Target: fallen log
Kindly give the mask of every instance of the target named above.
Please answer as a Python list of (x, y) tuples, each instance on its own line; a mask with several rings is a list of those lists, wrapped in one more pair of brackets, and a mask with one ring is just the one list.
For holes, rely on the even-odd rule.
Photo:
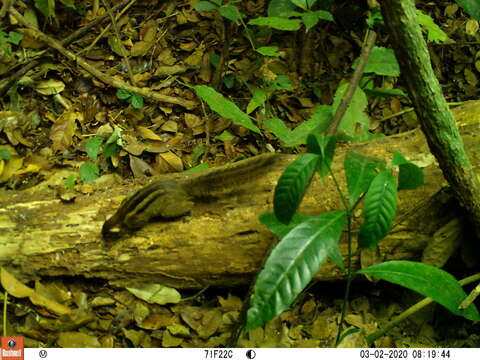
[[(113, 213), (124, 197), (133, 193), (132, 185), (122, 185), (98, 190), (91, 195), (81, 195), (72, 203), (63, 203), (52, 190), (10, 191), (0, 189), (0, 265), (5, 266), (24, 281), (47, 276), (76, 276), (106, 280), (117, 286), (144, 283), (160, 283), (177, 288), (200, 288), (208, 285), (229, 287), (248, 283), (257, 272), (267, 251), (276, 238), (258, 222), (258, 215), (272, 208), (272, 197), (274, 186), (282, 171), (297, 156), (293, 155), (281, 155), (265, 174), (251, 182), (245, 189), (222, 200), (197, 203), (191, 214), (172, 221), (153, 222), (134, 233), (120, 238), (109, 248), (105, 248), (100, 233), (103, 222)], [(464, 217), (453, 199), (443, 189), (447, 185), (419, 129), (367, 143), (342, 146), (338, 150), (332, 167), (342, 188), (346, 189), (343, 177), (343, 157), (348, 150), (388, 160), (396, 150), (423, 168), (425, 175), (425, 185), (416, 190), (402, 191), (399, 195), (398, 211), (392, 231), (374, 252), (356, 253), (353, 259), (354, 270), (373, 259), (381, 261), (399, 259), (421, 260), (442, 266), (461, 240)], [(480, 164), (480, 102), (470, 102), (453, 110), (471, 160), (478, 171)], [(332, 180), (328, 178), (324, 180), (314, 180), (301, 206), (301, 212), (315, 214), (342, 208)], [(344, 279), (345, 275), (327, 260), (318, 273), (315, 279), (324, 280)], [(177, 180), (189, 175), (173, 174), (164, 177), (170, 180)], [(355, 218), (356, 230), (361, 219), (359, 212)], [(342, 254), (346, 255), (346, 244), (341, 243)]]

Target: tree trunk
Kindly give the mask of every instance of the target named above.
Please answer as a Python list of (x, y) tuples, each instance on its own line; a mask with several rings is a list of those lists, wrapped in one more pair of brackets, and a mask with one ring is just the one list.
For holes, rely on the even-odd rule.
[[(103, 279), (120, 286), (148, 282), (160, 283), (177, 288), (197, 288), (207, 286), (233, 286), (249, 282), (261, 265), (265, 254), (275, 239), (258, 221), (258, 215), (272, 208), (273, 188), (283, 169), (297, 157), (284, 154), (264, 175), (250, 184), (244, 191), (216, 201), (198, 203), (190, 214), (174, 221), (153, 222), (133, 234), (123, 236), (108, 249), (104, 248), (100, 232), (104, 220), (114, 212), (122, 199), (138, 187), (120, 185), (99, 189), (89, 196), (81, 195), (72, 203), (62, 203), (52, 191), (41, 185), (26, 191), (0, 191), (0, 265), (5, 266), (25, 281), (43, 276), (76, 276)], [(399, 151), (423, 168), (425, 173), (425, 184), (418, 189), (400, 192), (398, 210), (393, 229), (373, 254), (380, 261), (398, 259), (420, 260), (426, 248), (424, 260), (442, 266), (460, 239), (461, 225), (456, 219), (463, 220), (453, 201), (442, 189), (446, 184), (438, 165), (429, 151), (422, 132), (418, 130), (365, 143), (339, 147), (332, 167), (343, 189), (347, 189), (343, 179), (343, 156), (350, 150), (387, 160), (391, 159), (394, 152)], [(480, 123), (480, 102), (471, 102), (454, 110), (469, 155), (478, 170), (480, 162), (480, 150), (478, 144), (478, 131)], [(313, 214), (342, 208), (332, 180), (314, 180), (302, 204), (301, 211)], [(322, 280), (344, 279), (344, 274), (328, 261), (321, 268), (315, 278)], [(372, 251), (360, 255), (356, 252), (353, 262), (354, 268), (372, 261)], [(165, 177), (174, 180), (187, 175), (173, 174)], [(357, 213), (355, 230), (362, 217)], [(342, 244), (342, 253), (346, 255), (346, 244)]]

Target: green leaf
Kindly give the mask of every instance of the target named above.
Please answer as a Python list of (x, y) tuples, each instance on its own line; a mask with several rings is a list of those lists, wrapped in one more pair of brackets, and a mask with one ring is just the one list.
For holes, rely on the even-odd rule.
[(90, 184), (91, 182), (99, 177), (99, 169), (97, 165), (93, 163), (89, 162), (84, 162), (80, 167), (79, 173), (80, 179), (84, 184)]
[(396, 210), (397, 202), (395, 181), (393, 176), (390, 172), (382, 171), (374, 178), (365, 197), (365, 201), (363, 213), (365, 219), (360, 228), (358, 236), (359, 246), (362, 248), (372, 248), (383, 238), (388, 234), (391, 229)]
[(111, 50), (118, 55), (122, 57), (126, 57), (130, 54), (121, 41), (117, 36), (113, 35), (109, 36), (107, 41), (109, 45)]
[(247, 106), (247, 114), (249, 114), (259, 107), (264, 105), (267, 99), (267, 92), (264, 90), (260, 88), (254, 88), (253, 91), (252, 97), (248, 105)]
[(290, 222), (299, 205), (310, 182), (314, 173), (318, 161), (320, 157), (315, 154), (304, 154), (298, 158), (287, 167), (279, 179), (275, 189), (274, 198), (274, 210), (275, 214), (280, 221), (286, 224)]
[(134, 93), (131, 98), (130, 101), (130, 102), (135, 109), (139, 109), (143, 108), (144, 104), (144, 100), (143, 97), (139, 95)]
[(228, 89), (232, 89), (234, 87), (235, 83), (235, 78), (234, 74), (228, 74), (224, 76), (223, 80), (224, 84)]
[(88, 156), (92, 161), (96, 161), (101, 146), (103, 142), (103, 138), (102, 138), (98, 136), (94, 136), (85, 143), (85, 152), (86, 150)]
[(317, 24), (320, 19), (335, 22), (331, 13), (327, 11), (320, 10), (318, 11), (313, 11), (304, 13), (301, 15), (303, 23), (305, 24), (307, 32)]
[(316, 0), (290, 0), (292, 3), (301, 8), (304, 10), (308, 10), (309, 9), (315, 4)]
[(470, 16), (476, 20), (480, 21), (480, 3), (476, 0), (456, 0), (456, 3), (461, 7), (462, 7), (465, 12)]
[(437, 268), (433, 266), (417, 262), (405, 261), (400, 260), (381, 263), (358, 271), (358, 273), (376, 277), (405, 287), (421, 294), (444, 306), (454, 314), (476, 322), (480, 321), (480, 316), (477, 309), (473, 304), (463, 311), (459, 311), (458, 307), (467, 295), (463, 290), (458, 281), (450, 274), (441, 269)]
[(345, 154), (344, 163), (345, 173), (349, 195), (349, 203), (352, 207), (366, 191), (377, 174), (377, 169), (381, 170), (385, 170), (385, 164), (380, 160), (349, 151)]
[(6, 41), (14, 44), (17, 45), (19, 44), (23, 37), (23, 34), (18, 33), (13, 31), (12, 31), (8, 33), (8, 38), (6, 38)]
[(317, 164), (317, 171), (322, 178), (328, 174), (330, 170), (334, 155), (335, 151), (336, 143), (336, 136), (322, 136), (310, 134), (307, 139), (307, 148), (308, 152), (313, 153), (320, 155), (320, 159)]
[(244, 331), (248, 331), (263, 325), (289, 307), (298, 295), (310, 281), (330, 253), (335, 251), (345, 223), (346, 214), (342, 211), (334, 211), (316, 216), (302, 223), (289, 232), (274, 249), (266, 262), (263, 270), (259, 273), (251, 300), (250, 308), (247, 313), (247, 323)]
[(277, 118), (271, 118), (264, 122), (265, 128), (273, 133), (279, 139), (284, 142), (284, 146), (289, 147), (297, 146), (306, 143), (309, 133), (320, 134), (326, 130), (331, 119), (331, 107), (327, 105), (321, 105), (316, 108), (314, 113), (308, 120), (303, 122), (291, 131), (284, 123), (283, 121)]
[(226, 130), (224, 130), (221, 134), (215, 137), (217, 139), (224, 142), (228, 141), (232, 141), (235, 137), (233, 134)]
[(9, 160), (11, 156), (10, 157), (10, 153), (9, 150), (5, 149), (0, 149), (0, 160)]
[(280, 140), (286, 143), (288, 143), (290, 140), (291, 135), (291, 131), (280, 118), (271, 118), (269, 119), (268, 119), (264, 122), (264, 126), (267, 130), (271, 132)]
[[(388, 48), (375, 46), (372, 50), (367, 62), (365, 69), (365, 73), (374, 73), (381, 76), (393, 76), (398, 77), (400, 74), (400, 68), (393, 50)], [(355, 69), (358, 65), (359, 61), (358, 57), (353, 63), (352, 67)]]
[(278, 52), (279, 48), (278, 46), (264, 46), (256, 49), (256, 51), (265, 56), (269, 56), (276, 57), (280, 56), (281, 54)]
[(298, 30), (301, 26), (301, 20), (297, 19), (290, 19), (279, 17), (258, 17), (260, 18), (253, 19), (248, 22), (249, 25), (267, 26), (274, 29), (288, 31), (294, 31)]
[(416, 165), (412, 163), (405, 164), (399, 165), (398, 190), (410, 190), (415, 189), (423, 185), (424, 181), (424, 175), (422, 169)]
[(107, 139), (106, 144), (116, 143), (116, 144), (120, 146), (124, 145), (122, 143), (121, 133), (122, 131), (120, 127), (116, 126), (114, 126), (114, 130), (111, 136)]
[(285, 17), (291, 12), (296, 9), (296, 6), (289, 0), (270, 0), (268, 7), (267, 13), (269, 17)]
[(210, 62), (214, 68), (218, 68), (219, 64), (220, 66), (220, 61), (221, 57), (217, 54), (213, 53), (210, 56)]
[(285, 90), (289, 91), (293, 90), (293, 87), (290, 78), (286, 75), (278, 75), (275, 80), (271, 83), (271, 88), (274, 90)]
[[(346, 136), (355, 137), (362, 133), (368, 133), (370, 126), (370, 121), (365, 112), (368, 102), (365, 94), (361, 88), (357, 87), (351, 102), (346, 111), (338, 127), (338, 131), (343, 132)], [(332, 112), (335, 113), (342, 100), (344, 94), (349, 84), (342, 84), (337, 90), (334, 97), (334, 102), (332, 106)], [(357, 129), (357, 124), (360, 124), (360, 130)]]
[(259, 217), (259, 221), (266, 227), (274, 234), (279, 238), (283, 238), (285, 236), (294, 228), (301, 223), (313, 217), (306, 214), (300, 214), (296, 213), (288, 224), (283, 224), (285, 223), (280, 222), (273, 212), (268, 211), (263, 213)]
[(65, 187), (71, 189), (73, 189), (75, 185), (75, 175), (69, 175), (65, 180)]
[(238, 9), (235, 5), (230, 4), (218, 8), (219, 13), (224, 17), (234, 22), (238, 25), (243, 17), (245, 17), (243, 15)]
[(197, 95), (209, 105), (212, 110), (216, 112), (220, 115), (231, 120), (236, 125), (242, 126), (250, 130), (260, 134), (261, 133), (258, 127), (253, 124), (249, 116), (238, 108), (236, 104), (226, 99), (219, 93), (209, 86), (203, 85), (193, 87)]
[(423, 185), (424, 179), (424, 175), (422, 169), (413, 163), (404, 158), (402, 154), (398, 152), (394, 152), (392, 162), (392, 166), (399, 166), (398, 190), (406, 190), (415, 189)]
[(125, 100), (131, 97), (132, 95), (133, 94), (129, 91), (124, 89), (118, 89), (116, 93), (117, 98), (121, 100)]
[(182, 172), (185, 174), (196, 173), (209, 169), (208, 163), (202, 163), (194, 167), (188, 169)]
[(217, 9), (217, 6), (207, 1), (200, 1), (194, 5), (193, 8), (198, 11), (200, 12), (205, 11), (211, 11)]
[(420, 10), (416, 8), (417, 19), (419, 23), (427, 32), (427, 38), (429, 42), (439, 43), (446, 42), (450, 40), (448, 36), (433, 20), (429, 15), (424, 13)]

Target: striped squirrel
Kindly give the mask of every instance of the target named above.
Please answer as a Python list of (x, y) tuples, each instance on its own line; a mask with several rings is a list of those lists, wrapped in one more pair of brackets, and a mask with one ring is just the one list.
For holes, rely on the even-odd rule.
[(103, 238), (107, 238), (117, 233), (114, 228), (132, 230), (141, 228), (154, 218), (170, 219), (186, 215), (193, 209), (196, 200), (204, 198), (217, 198), (235, 191), (242, 186), (266, 173), (278, 158), (278, 154), (271, 153), (257, 156), (244, 160), (184, 177), (178, 181), (168, 180), (160, 180), (154, 181), (140, 189), (131, 196), (123, 201), (114, 215), (104, 222), (102, 229)]

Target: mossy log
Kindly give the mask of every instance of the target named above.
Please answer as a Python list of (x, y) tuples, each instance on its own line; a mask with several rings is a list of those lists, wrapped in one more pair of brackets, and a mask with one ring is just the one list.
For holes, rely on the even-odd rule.
[[(92, 194), (78, 196), (73, 203), (63, 203), (53, 190), (8, 191), (0, 189), (0, 263), (22, 279), (28, 280), (49, 276), (74, 276), (106, 280), (118, 286), (142, 283), (160, 283), (177, 288), (200, 288), (208, 285), (229, 287), (248, 283), (257, 272), (267, 251), (276, 238), (258, 222), (258, 215), (272, 208), (272, 198), (274, 186), (282, 171), (297, 156), (284, 154), (265, 174), (250, 184), (244, 191), (218, 201), (199, 203), (190, 214), (173, 221), (153, 222), (132, 234), (124, 236), (106, 250), (100, 234), (103, 221), (114, 212), (124, 197), (140, 186), (120, 185), (97, 190)], [(355, 253), (352, 265), (357, 268), (370, 262), (400, 259), (423, 260), (442, 266), (463, 237), (461, 233), (465, 217), (445, 190), (446, 182), (420, 131), (416, 130), (366, 143), (340, 147), (334, 160), (333, 169), (344, 190), (343, 159), (348, 150), (387, 160), (397, 151), (423, 168), (425, 176), (425, 185), (416, 190), (402, 191), (399, 195), (398, 211), (392, 231), (373, 252)], [(478, 171), (480, 163), (480, 102), (470, 102), (453, 110), (468, 153)], [(324, 180), (314, 180), (302, 204), (301, 211), (314, 214), (342, 208), (332, 180), (328, 178)], [(316, 279), (332, 281), (345, 278), (345, 274), (327, 260), (316, 275)], [(173, 174), (165, 177), (174, 180), (187, 175)], [(355, 218), (355, 230), (362, 215), (358, 213)], [(346, 255), (346, 244), (341, 243), (342, 254)]]

